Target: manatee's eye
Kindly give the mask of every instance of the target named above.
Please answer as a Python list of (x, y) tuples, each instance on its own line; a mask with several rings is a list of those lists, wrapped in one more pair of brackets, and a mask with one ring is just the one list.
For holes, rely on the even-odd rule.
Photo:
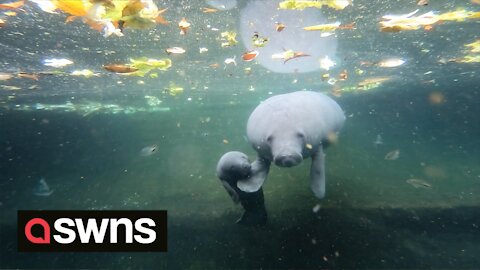
[(267, 142), (271, 143), (272, 139), (273, 141), (273, 136), (271, 135), (267, 137)]
[(305, 138), (305, 135), (303, 133), (299, 132), (296, 133), (298, 134), (296, 134), (298, 138), (303, 139)]

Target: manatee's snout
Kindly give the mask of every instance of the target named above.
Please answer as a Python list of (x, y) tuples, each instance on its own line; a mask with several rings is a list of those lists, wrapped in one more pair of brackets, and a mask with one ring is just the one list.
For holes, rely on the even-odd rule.
[(303, 159), (303, 157), (299, 154), (295, 154), (297, 153), (293, 154), (281, 154), (274, 157), (274, 161), (277, 166), (282, 167), (292, 167), (297, 165), (301, 163)]
[(238, 165), (236, 169), (237, 172), (239, 176), (243, 178), (247, 178), (250, 176), (251, 172), (251, 166), (249, 162), (247, 161), (246, 161), (239, 164)]

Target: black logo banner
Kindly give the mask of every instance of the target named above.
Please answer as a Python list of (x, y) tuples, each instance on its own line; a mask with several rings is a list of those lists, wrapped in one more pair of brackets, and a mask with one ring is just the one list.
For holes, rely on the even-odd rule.
[(52, 252), (64, 251), (73, 252), (77, 251), (82, 252), (167, 252), (167, 211), (162, 210), (158, 211), (41, 211), (26, 211), (20, 210), (18, 214), (18, 249), (22, 252), (33, 252), (37, 251)]

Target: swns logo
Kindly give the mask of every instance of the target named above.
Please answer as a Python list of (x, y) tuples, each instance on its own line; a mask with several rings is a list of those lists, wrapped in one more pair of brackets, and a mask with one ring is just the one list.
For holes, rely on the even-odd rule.
[(147, 251), (167, 251), (167, 211), (18, 211), (18, 245), (19, 251), (24, 252), (47, 251), (45, 252), (58, 251), (104, 252)]

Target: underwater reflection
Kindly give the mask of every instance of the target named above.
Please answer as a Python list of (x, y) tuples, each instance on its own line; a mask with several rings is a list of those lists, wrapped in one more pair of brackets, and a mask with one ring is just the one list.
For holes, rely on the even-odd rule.
[(328, 59), (336, 59), (337, 37), (333, 35), (322, 37), (319, 33), (303, 30), (302, 28), (307, 26), (327, 23), (332, 22), (326, 16), (322, 10), (314, 9), (305, 9), (300, 13), (295, 10), (288, 10), (278, 9), (280, 0), (267, 0), (263, 1), (250, 1), (240, 12), (240, 32), (243, 43), (247, 51), (255, 49), (259, 53), (256, 59), (258, 63), (273, 72), (286, 73), (301, 73), (314, 71), (320, 69), (319, 60), (328, 57)]

